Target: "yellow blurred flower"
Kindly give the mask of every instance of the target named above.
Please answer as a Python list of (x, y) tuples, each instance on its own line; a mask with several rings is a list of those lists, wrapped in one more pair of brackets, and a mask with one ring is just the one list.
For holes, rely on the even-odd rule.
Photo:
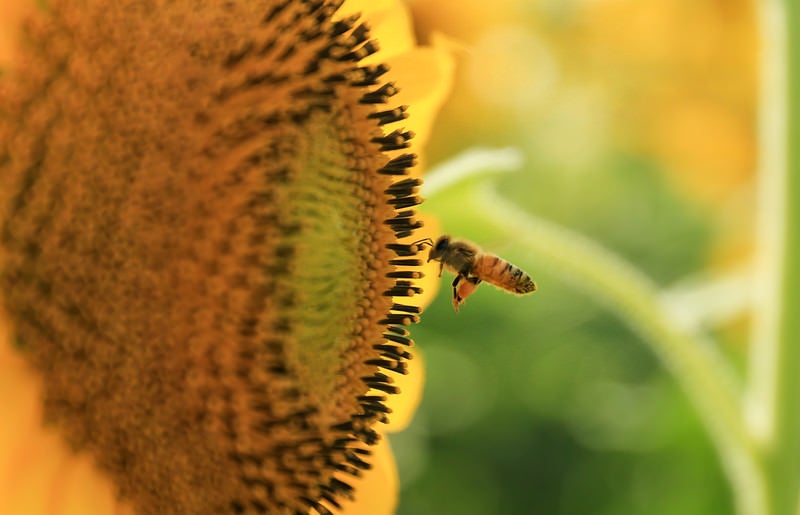
[(687, 3), (659, 0), (645, 3), (627, 0), (588, 3), (579, 20), (586, 38), (581, 43), (593, 69), (600, 70), (613, 89), (623, 135), (632, 147), (653, 156), (665, 165), (667, 171), (684, 191), (700, 200), (716, 202), (734, 194), (753, 177), (755, 165), (756, 60), (755, 8), (751, 0), (727, 2), (705, 1)]
[[(0, 474), (0, 513), (12, 515), (77, 515), (134, 514), (132, 506), (117, 498), (116, 487), (94, 464), (92, 456), (85, 452), (74, 453), (45, 421), (42, 400), (45, 396), (42, 378), (14, 347), (25, 343), (16, 341), (7, 319), (0, 319)], [(417, 134), (411, 142), (411, 151), (421, 152), (437, 111), (448, 94), (453, 64), (443, 47), (416, 45), (408, 14), (403, 4), (396, 0), (378, 2), (347, 1), (336, 16), (342, 19), (351, 13), (362, 12), (372, 28), (371, 35), (380, 42), (381, 51), (367, 58), (366, 62), (387, 62), (392, 69), (380, 80), (395, 82), (401, 91), (390, 101), (399, 105), (408, 104), (411, 117), (406, 121), (387, 124), (393, 129), (400, 124)], [(380, 515), (392, 513), (396, 507), (398, 486), (394, 459), (385, 437), (371, 448), (370, 468), (347, 480), (356, 492), (354, 501), (339, 499), (342, 505), (340, 513)], [(410, 374), (396, 377), (392, 385), (399, 387), (403, 394), (390, 396), (386, 403), (392, 410), (386, 430), (395, 432), (408, 424), (419, 399), (423, 377), (422, 362), (416, 358), (408, 363)], [(17, 2), (4, 2), (0, 7), (7, 16), (0, 17), (0, 69), (14, 69), (11, 37), (17, 26)], [(438, 281), (428, 279), (420, 282), (422, 293), (411, 298), (396, 298), (395, 303), (421, 307), (429, 302), (438, 285)], [(419, 238), (428, 236), (434, 225), (428, 224), (423, 231), (399, 240), (407, 245)], [(333, 505), (323, 501), (311, 514)], [(58, 9), (67, 2), (54, 2), (47, 8)], [(388, 150), (390, 157), (400, 154), (396, 151)], [(367, 395), (384, 393), (376, 390)]]
[[(438, 30), (462, 44), (464, 65), (443, 122), (454, 129), (441, 131), (444, 137), (465, 125), (471, 134), (480, 131), (511, 135), (519, 131), (533, 135), (535, 148), (553, 152), (549, 138), (574, 141), (564, 133), (586, 140), (580, 150), (599, 144), (615, 145), (626, 151), (647, 155), (659, 162), (678, 187), (701, 201), (714, 203), (735, 193), (752, 178), (755, 162), (756, 49), (754, 4), (753, 0), (678, 2), (671, 0), (609, 0), (586, 2), (526, 2), (522, 0), (503, 0), (489, 4), (472, 0), (451, 3), (409, 0), (421, 34), (429, 40)], [(552, 166), (567, 167), (566, 156), (557, 152)], [(594, 124), (593, 130), (582, 134), (587, 118)], [(554, 128), (558, 116), (565, 116), (567, 121)], [(582, 96), (591, 100), (580, 106)], [(571, 154), (578, 153), (570, 143)]]

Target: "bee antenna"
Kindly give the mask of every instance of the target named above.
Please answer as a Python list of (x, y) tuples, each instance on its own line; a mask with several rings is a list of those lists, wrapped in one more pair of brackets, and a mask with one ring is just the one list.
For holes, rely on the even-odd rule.
[(412, 246), (433, 246), (433, 240), (430, 238), (425, 238), (412, 243)]

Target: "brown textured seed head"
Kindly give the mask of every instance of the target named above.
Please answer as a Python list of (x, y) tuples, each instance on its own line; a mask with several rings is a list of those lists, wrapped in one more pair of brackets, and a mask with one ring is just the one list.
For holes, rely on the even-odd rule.
[(336, 20), (336, 1), (207, 2), (152, 0), (50, 0), (47, 9), (26, 24), (20, 57), (0, 85), (0, 291), (23, 351), (45, 380), (45, 413), (76, 449), (90, 451), (141, 514), (230, 513), (324, 513), (353, 492), (346, 478), (369, 466), (367, 446), (378, 438), (374, 425), (385, 418), (384, 393), (395, 393), (390, 372), (405, 372), (407, 333), (395, 325), (416, 321), (417, 308), (391, 302), (393, 296), (413, 296), (417, 248), (395, 242), (417, 228), (409, 213), (419, 181), (402, 177), (416, 160), (405, 152), (410, 133), (382, 129), (405, 117), (405, 109), (384, 106), (395, 86), (378, 82), (386, 67), (362, 65), (359, 60), (377, 50), (364, 24), (354, 18)]

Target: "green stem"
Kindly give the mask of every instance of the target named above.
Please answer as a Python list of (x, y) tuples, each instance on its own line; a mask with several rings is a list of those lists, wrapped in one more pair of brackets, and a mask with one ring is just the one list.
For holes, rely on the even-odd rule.
[(800, 121), (800, 6), (795, 0), (763, 0), (760, 4), (762, 72), (760, 146), (762, 153), (759, 178), (759, 220), (756, 306), (751, 357), (751, 369), (748, 410), (750, 428), (765, 457), (769, 488), (768, 496), (772, 515), (794, 515), (800, 512), (800, 401), (800, 260)]
[(507, 231), (535, 257), (537, 261), (556, 270), (559, 274), (610, 308), (646, 340), (672, 371), (691, 399), (717, 448), (732, 484), (739, 514), (765, 515), (769, 513), (766, 503), (764, 477), (756, 449), (752, 445), (741, 413), (740, 392), (732, 372), (711, 342), (693, 330), (682, 327), (660, 301), (656, 286), (633, 266), (586, 238), (533, 216), (509, 203), (490, 188), (482, 188), (476, 205), (493, 206), (482, 214), (495, 224), (500, 231)]

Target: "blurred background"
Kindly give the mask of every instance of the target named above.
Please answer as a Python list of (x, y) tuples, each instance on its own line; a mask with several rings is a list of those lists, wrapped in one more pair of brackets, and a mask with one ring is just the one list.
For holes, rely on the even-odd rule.
[[(755, 150), (757, 49), (753, 1), (743, 0), (517, 0), (439, 2), (409, 0), (422, 42), (445, 37), (459, 59), (455, 88), (438, 121), (426, 152), (427, 168), (434, 169), (473, 147), (517, 148), (523, 159), (517, 171), (491, 177), (499, 195), (532, 214), (590, 237), (633, 264), (666, 292), (737, 276), (750, 259), (752, 250)], [(410, 428), (391, 437), (402, 481), (399, 514), (641, 514), (722, 515), (734, 512), (731, 492), (711, 443), (683, 391), (650, 348), (617, 317), (551, 269), (541, 268), (510, 231), (475, 222), (474, 213), (493, 209), (469, 196), (470, 180), (431, 195), (423, 210), (437, 219), (442, 231), (472, 240), (527, 270), (540, 286), (535, 295), (517, 298), (483, 285), (455, 315), (449, 297), (450, 276), (442, 277), (440, 292), (413, 333), (427, 368), (423, 401)], [(743, 363), (749, 320), (734, 304), (716, 317), (709, 332), (732, 363)], [(726, 302), (722, 295), (709, 296), (704, 303)]]

